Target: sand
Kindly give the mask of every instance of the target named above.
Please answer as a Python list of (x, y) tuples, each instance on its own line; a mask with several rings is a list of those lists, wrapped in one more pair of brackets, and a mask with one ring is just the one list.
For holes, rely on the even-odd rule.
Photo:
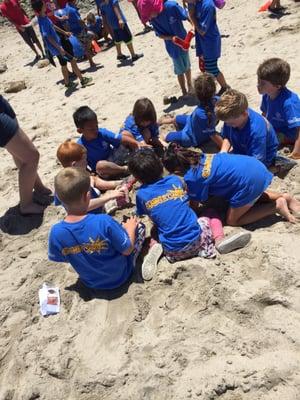
[[(138, 273), (123, 293), (90, 301), (76, 290), (76, 275), (70, 266), (47, 261), (47, 237), (50, 226), (64, 216), (64, 210), (51, 206), (47, 208), (43, 220), (18, 217), (14, 209), (18, 201), (17, 171), (9, 154), (2, 149), (0, 163), (1, 194), (0, 215), (1, 270), (0, 275), (0, 400), (63, 400), (136, 399), (159, 400), (179, 399), (224, 400), (298, 400), (300, 396), (300, 276), (299, 271), (300, 249), (300, 224), (291, 225), (276, 217), (252, 226), (252, 241), (246, 248), (213, 260), (195, 259), (171, 265), (163, 259), (153, 280), (144, 284)], [(166, 95), (179, 95), (179, 89), (162, 42), (151, 33), (134, 37), (136, 51), (144, 51), (145, 57), (131, 66), (117, 68), (115, 49), (99, 53), (94, 59), (105, 67), (85, 74), (94, 77), (95, 85), (77, 91), (67, 98), (62, 84), (59, 68), (30, 66), (32, 55), (13, 28), (1, 27), (0, 32), (0, 61), (7, 64), (8, 70), (0, 76), (0, 94), (8, 81), (25, 80), (27, 88), (19, 93), (6, 95), (17, 113), (21, 125), (41, 152), (40, 172), (47, 184), (53, 187), (53, 178), (60, 168), (55, 159), (56, 148), (66, 138), (78, 136), (72, 122), (72, 113), (79, 105), (89, 105), (98, 113), (99, 125), (117, 131), (138, 97), (147, 96), (153, 100), (159, 116), (166, 112), (188, 112), (193, 108), (187, 104), (180, 108), (164, 106), (161, 99)], [(261, 1), (228, 1), (227, 6), (218, 14), (221, 31), (224, 35), (221, 67), (230, 85), (247, 93), (252, 108), (258, 109), (260, 100), (256, 87), (256, 68), (261, 61), (270, 56), (279, 56), (290, 62), (293, 71), (289, 87), (300, 93), (299, 6), (291, 1), (282, 1), (288, 8), (286, 15), (279, 19), (256, 13)], [(38, 290), (45, 280), (60, 286), (62, 306), (59, 315), (43, 318), (38, 311)], [(300, 196), (299, 164), (283, 180), (275, 177), (273, 189), (286, 190)], [(123, 6), (134, 34), (143, 30), (132, 6), (124, 1)], [(191, 49), (193, 76), (197, 74), (195, 54)], [(81, 68), (88, 68), (87, 63), (80, 63)]]

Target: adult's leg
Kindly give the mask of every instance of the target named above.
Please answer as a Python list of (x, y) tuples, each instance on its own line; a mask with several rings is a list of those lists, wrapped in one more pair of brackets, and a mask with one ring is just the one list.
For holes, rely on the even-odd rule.
[[(20, 204), (20, 211), (25, 214), (37, 214), (42, 212), (44, 208), (34, 203), (32, 198), (33, 190), (36, 184), (40, 187), (41, 181), (37, 175), (37, 170), (39, 159), (39, 152), (24, 132), (19, 128), (18, 132), (13, 137), (7, 144), (5, 147), (17, 162), (17, 166), (19, 170), (19, 182)], [(46, 189), (44, 185), (41, 186)]]
[(37, 58), (39, 55), (34, 45), (30, 39), (29, 35), (28, 34), (28, 30), (27, 32), (25, 28), (24, 31), (20, 31), (18, 30), (19, 33), (22, 37), (25, 42), (31, 49), (35, 54)]

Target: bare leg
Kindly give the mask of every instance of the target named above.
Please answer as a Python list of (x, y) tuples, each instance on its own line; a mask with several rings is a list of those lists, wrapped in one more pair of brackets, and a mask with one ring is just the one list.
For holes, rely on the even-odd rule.
[(66, 64), (65, 66), (61, 66), (61, 69), (64, 80), (65, 85), (67, 86), (69, 83), (69, 72)]
[(19, 129), (12, 139), (7, 143), (6, 148), (13, 157), (18, 160), (19, 178), (20, 207), (20, 211), (25, 214), (38, 214), (42, 212), (44, 208), (34, 203), (32, 199), (32, 194), (36, 181), (39, 185), (37, 170), (39, 159), (39, 153), (33, 144), (23, 131)]
[(193, 90), (192, 80), (191, 73), (191, 69), (189, 69), (185, 72), (186, 81), (187, 81), (188, 91), (190, 94)]
[(118, 58), (120, 56), (122, 56), (121, 45), (121, 43), (117, 43), (115, 42), (117, 53)]
[(96, 170), (100, 177), (107, 178), (115, 176), (124, 176), (128, 174), (128, 170), (127, 166), (120, 166), (112, 162), (104, 160), (98, 161), (98, 162), (96, 166)]
[(228, 84), (227, 84), (224, 76), (222, 72), (218, 72), (220, 73), (216, 76), (217, 83), (218, 82), (222, 88), (227, 88), (228, 86)]
[(90, 42), (85, 50), (85, 54), (90, 64), (90, 67), (95, 67), (96, 65), (93, 60), (91, 51), (90, 46), (91, 48), (91, 44)]
[(177, 75), (177, 78), (183, 95), (186, 95), (187, 93), (187, 92), (185, 84), (185, 75), (183, 74), (179, 74), (181, 75)]
[(108, 190), (112, 190), (116, 188), (118, 186), (122, 184), (122, 180), (118, 180), (108, 181), (104, 180), (99, 177), (94, 177), (94, 184), (96, 188), (103, 191)]
[(43, 58), (45, 56), (43, 48), (39, 40), (37, 38), (36, 44), (39, 49), (41, 51)]
[(135, 56), (135, 52), (133, 46), (133, 44), (132, 43), (128, 43), (127, 46), (129, 51), (131, 55), (131, 57), (134, 57)]
[(78, 67), (77, 63), (75, 59), (72, 59), (71, 62), (70, 61), (73, 71), (77, 77), (80, 81), (83, 79), (81, 72)]

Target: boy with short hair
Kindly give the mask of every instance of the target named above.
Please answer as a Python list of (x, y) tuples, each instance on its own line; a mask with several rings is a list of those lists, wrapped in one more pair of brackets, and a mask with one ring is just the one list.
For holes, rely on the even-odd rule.
[(100, 7), (101, 13), (105, 20), (112, 30), (114, 42), (115, 42), (117, 53), (117, 60), (124, 61), (129, 57), (121, 53), (121, 44), (123, 41), (126, 45), (131, 55), (131, 61), (134, 62), (143, 57), (143, 53), (135, 53), (135, 51), (132, 42), (132, 34), (128, 26), (127, 21), (120, 7), (118, 0), (105, 0), (100, 3)]
[(174, 36), (184, 40), (187, 34), (182, 22), (188, 19), (187, 11), (174, 1), (170, 0), (163, 1), (151, 0), (139, 0), (137, 4), (144, 22), (150, 21), (156, 35), (161, 39), (165, 41), (165, 46), (168, 54), (171, 58), (173, 62), (175, 75), (176, 75), (183, 95), (192, 92), (191, 67), (188, 51), (185, 51), (173, 42)]
[(258, 83), (257, 85), (259, 93), (263, 95), (261, 106), (261, 110), (263, 114), (273, 126), (277, 134), (281, 144), (293, 144), (293, 150), (290, 156), (293, 159), (300, 159), (300, 99), (298, 95), (286, 87), (290, 77), (290, 65), (285, 61), (279, 58), (272, 58), (266, 60), (259, 66), (257, 71)]
[(63, 169), (55, 178), (55, 190), (60, 200), (65, 206), (67, 214), (64, 220), (52, 226), (49, 236), (49, 242), (48, 255), (50, 260), (58, 262), (69, 262), (78, 274), (79, 278), (86, 287), (92, 289), (113, 289), (119, 287), (128, 281), (134, 270), (135, 262), (143, 244), (145, 232), (144, 226), (140, 226), (136, 217), (131, 217), (121, 225), (109, 216), (102, 214), (95, 215), (87, 213), (90, 197), (90, 175), (82, 169), (72, 167)]
[(73, 119), (78, 132), (83, 136), (77, 141), (87, 149), (87, 159), (89, 167), (91, 168), (93, 172), (97, 172), (100, 177), (107, 178), (115, 176), (123, 176), (128, 174), (128, 168), (125, 164), (127, 156), (129, 152), (125, 146), (135, 149), (139, 147), (139, 144), (131, 135), (114, 133), (104, 128), (99, 128), (96, 113), (87, 106), (81, 106), (73, 113)]
[[(104, 206), (104, 210), (109, 213), (111, 206), (111, 201), (115, 199), (116, 205), (115, 209), (126, 205), (126, 194), (128, 198), (128, 190), (125, 184), (122, 186), (122, 180), (110, 181), (106, 181), (96, 176), (90, 175), (90, 193), (91, 197), (88, 208), (88, 212), (94, 213), (98, 213), (103, 211), (102, 207)], [(87, 171), (87, 152), (85, 147), (71, 140), (67, 140), (58, 147), (57, 152), (57, 158), (64, 168), (71, 167), (80, 168)], [(54, 201), (56, 205), (61, 205), (61, 203), (56, 195), (55, 196)], [(100, 191), (105, 191), (109, 191), (102, 195)]]
[(220, 152), (229, 152), (231, 149), (234, 154), (238, 154), (252, 156), (256, 158), (269, 167), (274, 163), (278, 146), (278, 141), (274, 130), (271, 124), (262, 116), (250, 108), (248, 108), (248, 102), (246, 96), (237, 90), (229, 89), (224, 93), (216, 104), (215, 110), (217, 119), (224, 121), (223, 131), (222, 129), (223, 143)]
[[(71, 65), (74, 72), (80, 81), (83, 88), (92, 82), (92, 78), (87, 77), (83, 77), (79, 69), (75, 58), (64, 50), (61, 44), (61, 41), (55, 30), (52, 22), (46, 15), (46, 7), (45, 3), (41, 0), (37, 0), (32, 3), (32, 7), (34, 11), (38, 14), (38, 21), (40, 29), (41, 34), (50, 53), (53, 57), (56, 56), (60, 64), (64, 80), (65, 86), (70, 89), (74, 88), (74, 84), (70, 81), (67, 65), (69, 61)], [(60, 31), (65, 33), (63, 30)]]

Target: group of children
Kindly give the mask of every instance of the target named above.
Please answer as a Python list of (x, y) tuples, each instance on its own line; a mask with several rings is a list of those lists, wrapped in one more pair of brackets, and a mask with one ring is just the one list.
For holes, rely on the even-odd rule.
[[(158, 260), (163, 254), (170, 263), (198, 256), (210, 258), (215, 256), (217, 250), (221, 255), (244, 246), (250, 241), (250, 233), (242, 230), (224, 238), (222, 222), (216, 211), (199, 205), (205, 205), (211, 196), (221, 197), (228, 205), (226, 224), (233, 226), (244, 226), (276, 213), (294, 224), (300, 216), (300, 202), (287, 193), (278, 193), (269, 189), (273, 176), (269, 169), (273, 169), (279, 143), (293, 143), (292, 158), (300, 158), (299, 140), (300, 126), (300, 98), (286, 87), (290, 74), (290, 65), (277, 57), (263, 62), (257, 71), (259, 93), (263, 95), (261, 109), (262, 115), (249, 108), (246, 95), (230, 88), (220, 97), (216, 96), (216, 87), (214, 75), (204, 73), (195, 79), (194, 88), (199, 104), (190, 115), (157, 119), (155, 107), (149, 98), (141, 98), (135, 102), (132, 113), (125, 120), (119, 132), (115, 133), (98, 127), (97, 115), (87, 106), (80, 107), (73, 115), (75, 125), (81, 136), (77, 143), (68, 140), (59, 147), (57, 155), (64, 169), (57, 175), (55, 182), (56, 198), (67, 210), (67, 217), (52, 228), (49, 238), (49, 256), (51, 260), (71, 263), (85, 286), (94, 289), (113, 289), (128, 281), (145, 238), (145, 226), (138, 221), (136, 216), (148, 216), (153, 224), (149, 251), (142, 262), (142, 275), (145, 280), (151, 279), (155, 272)], [(110, 202), (114, 201), (117, 207), (129, 206), (128, 193), (136, 182), (140, 185), (136, 193), (136, 207), (135, 216), (129, 218), (121, 225), (111, 217), (102, 213), (111, 213)], [(190, 148), (199, 146), (212, 139), (220, 150), (215, 154), (202, 154)], [(169, 132), (163, 141), (158, 134), (160, 125), (173, 123), (178, 130)], [(224, 122), (221, 134), (217, 132), (216, 126), (219, 120)], [(99, 197), (99, 192), (108, 191)], [(165, 169), (171, 175), (164, 175)]]

